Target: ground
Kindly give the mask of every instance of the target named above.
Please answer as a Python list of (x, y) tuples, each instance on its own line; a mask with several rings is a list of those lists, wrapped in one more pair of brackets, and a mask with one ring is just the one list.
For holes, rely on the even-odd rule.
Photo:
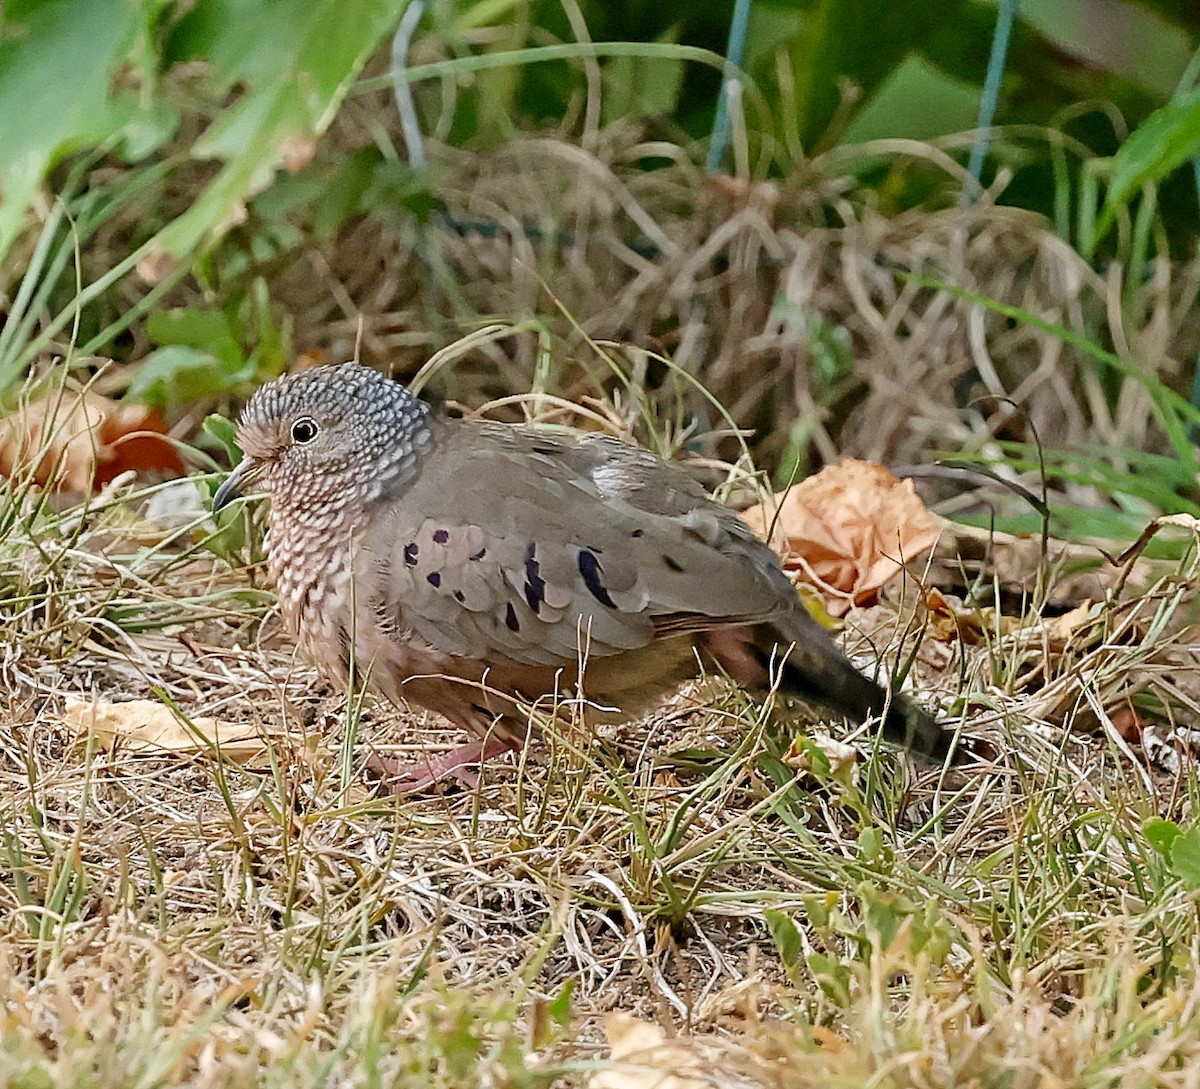
[[(544, 743), (487, 767), (480, 786), (402, 800), (377, 797), (359, 772), (369, 752), (438, 749), (460, 739), (441, 722), (330, 689), (291, 651), (260, 574), (207, 552), (199, 529), (163, 530), (136, 516), (145, 497), (122, 480), (83, 510), (28, 503), (4, 536), (3, 580), (12, 608), (3, 633), (3, 777), (5, 1078), (14, 1085), (569, 1085), (615, 1087), (906, 1085), (1187, 1085), (1200, 1047), (1196, 872), (1186, 848), (1195, 778), (1166, 739), (1159, 765), (1119, 713), (1150, 690), (1184, 722), (1188, 713), (1187, 562), (1161, 562), (1081, 611), (1043, 617), (964, 608), (921, 626), (911, 584), (848, 616), (841, 638), (865, 666), (915, 653), (915, 691), (988, 745), (962, 770), (919, 765), (858, 735), (851, 751), (796, 740), (848, 735), (842, 724), (757, 702), (715, 680), (684, 692), (647, 720), (589, 739), (565, 718), (545, 725)], [(179, 727), (172, 752), (139, 750), (137, 700), (152, 700), (209, 735), (208, 742)], [(209, 720), (242, 730), (242, 741), (218, 752)]]

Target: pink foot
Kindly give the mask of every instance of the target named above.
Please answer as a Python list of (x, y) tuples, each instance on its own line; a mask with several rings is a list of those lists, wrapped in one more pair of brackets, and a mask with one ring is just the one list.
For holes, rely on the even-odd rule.
[(398, 796), (421, 792), (448, 777), (452, 777), (473, 789), (478, 784), (478, 776), (473, 770), (486, 760), (516, 747), (510, 742), (495, 736), (472, 742), (442, 754), (417, 763), (406, 763), (374, 753), (369, 757), (364, 770), (368, 776), (375, 779), (388, 791)]

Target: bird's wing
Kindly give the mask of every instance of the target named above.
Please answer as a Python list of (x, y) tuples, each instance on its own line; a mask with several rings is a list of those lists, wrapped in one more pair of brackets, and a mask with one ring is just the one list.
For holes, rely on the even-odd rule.
[(631, 459), (622, 471), (622, 452), (591, 448), (586, 441), (501, 426), (462, 425), (444, 432), (415, 483), (379, 504), (362, 545), (374, 583), (369, 590), (375, 605), (402, 632), (444, 652), (477, 659), (544, 665), (573, 664), (584, 648), (589, 656), (602, 657), (645, 646), (658, 637), (771, 617), (794, 606), (795, 596), (767, 549), (750, 534), (728, 526), (733, 516), (711, 501), (699, 486), (648, 455)]

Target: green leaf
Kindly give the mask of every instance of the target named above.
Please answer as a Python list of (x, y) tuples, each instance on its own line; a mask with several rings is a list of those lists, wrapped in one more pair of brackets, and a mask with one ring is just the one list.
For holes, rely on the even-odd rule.
[(1152, 847), (1166, 859), (1170, 859), (1172, 845), (1183, 832), (1175, 822), (1156, 817), (1146, 821), (1143, 826), (1143, 834)]
[(136, 163), (148, 157), (168, 142), (175, 134), (179, 126), (180, 114), (176, 105), (163, 97), (153, 97), (143, 104), (143, 108), (123, 125), (120, 134), (120, 152), (127, 161)]
[[(673, 113), (678, 103), (686, 69), (682, 60), (650, 59), (633, 56), (615, 57), (603, 67), (602, 124), (608, 124), (630, 116), (668, 116)], [(656, 41), (673, 43), (677, 40), (678, 28), (672, 27)]]
[(830, 925), (832, 914), (837, 905), (838, 899), (838, 893), (832, 891), (827, 893), (809, 895), (804, 897), (803, 901), (809, 922), (815, 927), (824, 928)]
[(863, 829), (859, 835), (857, 843), (858, 851), (858, 857), (864, 862), (871, 862), (880, 859), (884, 852), (884, 846), (882, 838), (878, 830), (872, 827), (868, 827)]
[(1109, 182), (1104, 203), (1096, 224), (1092, 247), (1102, 239), (1112, 227), (1117, 215), (1146, 184), (1162, 180), (1186, 162), (1200, 154), (1200, 87), (1178, 96), (1171, 103), (1152, 113), (1130, 137), (1111, 160)]
[(0, 259), (23, 228), (28, 208), (46, 171), (66, 154), (83, 147), (108, 143), (139, 111), (139, 97), (130, 89), (114, 92), (110, 76), (125, 62), (154, 8), (118, 0), (27, 0), (9, 4), (2, 16), (5, 34), (0, 41), (0, 216)]
[[(177, 59), (203, 60), (212, 66), (217, 82), (225, 87), (242, 86), (246, 90), (199, 139), (193, 149), (193, 157), (222, 159), (225, 165), (187, 211), (159, 234), (163, 251), (179, 259), (225, 228), (243, 200), (269, 185), (288, 145), (301, 146), (325, 130), (363, 63), (385, 33), (395, 26), (407, 0), (209, 0), (199, 3), (180, 26), (172, 42)], [(228, 33), (225, 28), (237, 26), (238, 34)]]
[(970, 129), (975, 123), (978, 115), (980, 90), (977, 85), (949, 76), (935, 67), (928, 59), (912, 53), (882, 81), (840, 137), (840, 143), (851, 144), (878, 139), (900, 138), (927, 140), (952, 132)]
[(880, 891), (868, 885), (861, 890), (865, 926), (868, 933), (877, 936), (880, 949), (887, 951), (894, 944), (903, 924), (916, 913), (915, 905), (901, 894)]
[(819, 781), (823, 782), (831, 776), (832, 765), (828, 755), (810, 738), (804, 735), (799, 735), (794, 742), (794, 747), (807, 758), (811, 774)]
[(764, 909), (764, 917), (770, 934), (784, 967), (791, 970), (799, 963), (803, 950), (801, 935), (792, 918), (785, 913), (772, 909)]
[(550, 1002), (547, 1007), (547, 1012), (555, 1024), (563, 1029), (569, 1027), (572, 1017), (572, 999), (575, 986), (574, 980), (569, 979), (564, 982), (557, 995)]
[[(279, 327), (273, 320), (265, 281), (255, 280), (242, 311), (246, 328), (222, 311), (181, 308), (152, 314), (146, 321), (147, 332), (161, 347), (143, 360), (129, 390), (132, 398), (154, 405), (178, 404), (237, 389), (264, 374), (275, 375), (283, 368), (291, 348), (288, 329)], [(245, 352), (242, 341), (248, 332), (258, 342), (253, 351)]]
[(823, 993), (834, 1003), (840, 1007), (849, 1006), (851, 994), (849, 969), (841, 961), (827, 954), (813, 953), (808, 956), (807, 964)]
[(178, 345), (170, 345), (149, 354), (142, 362), (129, 388), (129, 396), (132, 400), (158, 407), (183, 404), (229, 391), (252, 379), (256, 373), (253, 361), (245, 361), (239, 366), (232, 368), (223, 360), (207, 350)]
[(204, 421), (202, 427), (203, 431), (215, 439), (220, 445), (227, 456), (230, 464), (236, 465), (242, 459), (243, 453), (237, 440), (237, 431), (235, 423), (223, 415), (215, 413), (207, 416)]
[(1185, 885), (1192, 889), (1200, 889), (1200, 828), (1192, 828), (1182, 832), (1173, 840), (1170, 850), (1170, 862), (1172, 870), (1181, 878)]
[(146, 332), (152, 340), (161, 346), (182, 346), (206, 352), (231, 368), (236, 368), (244, 362), (244, 355), (233, 323), (222, 312), (183, 308), (156, 312), (147, 317)]
[(1166, 860), (1170, 870), (1190, 888), (1195, 889), (1200, 888), (1200, 827), (1181, 828), (1174, 822), (1157, 817), (1148, 819), (1143, 825), (1142, 831), (1148, 843)]

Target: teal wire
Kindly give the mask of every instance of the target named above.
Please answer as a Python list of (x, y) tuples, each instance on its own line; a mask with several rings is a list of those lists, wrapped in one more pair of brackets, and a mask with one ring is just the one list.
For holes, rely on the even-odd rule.
[(744, 57), (750, 16), (753, 0), (736, 0), (731, 21), (726, 51), (726, 62), (722, 79), (706, 165), (708, 173), (716, 173), (721, 169), (730, 140), (731, 122), (728, 103), (730, 87), (740, 71)]
[(969, 171), (976, 182), (980, 182), (984, 164), (991, 140), (991, 129), (997, 109), (1001, 82), (1012, 32), (1017, 13), (1019, 0), (1001, 0), (997, 15), (997, 22), (981, 97), (977, 127), (977, 135), (972, 147), (969, 162)]
[(408, 66), (408, 57), (413, 37), (427, 5), (427, 0), (411, 0), (402, 17), (392, 43), (391, 70), (394, 97), (401, 124), (401, 128), (410, 166), (417, 170), (426, 169), (427, 162), (421, 130), (413, 96), (412, 85), (402, 77)]

